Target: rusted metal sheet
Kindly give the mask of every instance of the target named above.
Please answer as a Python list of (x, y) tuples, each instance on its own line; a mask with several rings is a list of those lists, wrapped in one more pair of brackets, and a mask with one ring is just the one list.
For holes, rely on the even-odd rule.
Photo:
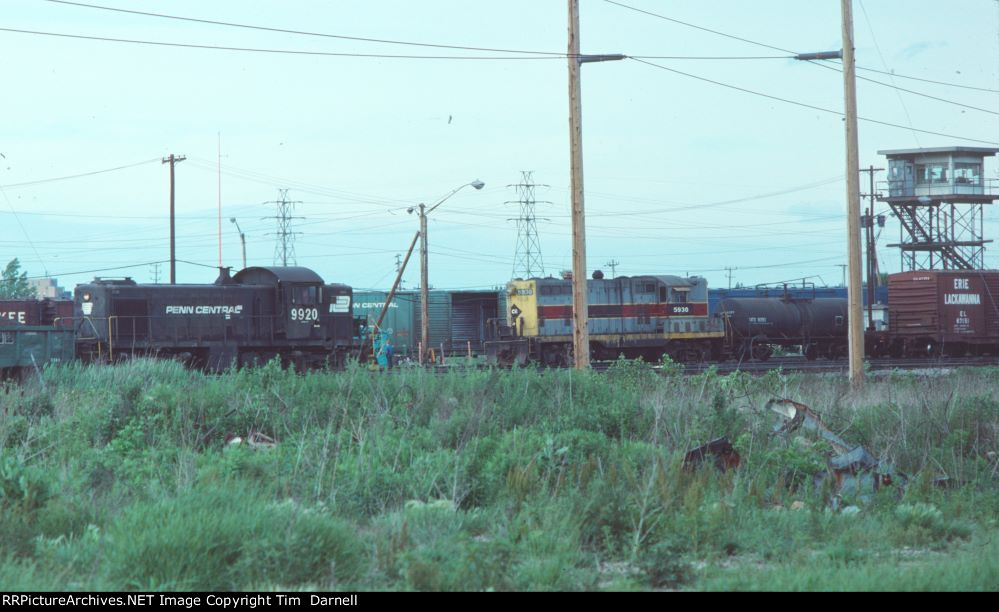
[(815, 432), (832, 447), (833, 451), (827, 458), (827, 473), (816, 477), (815, 485), (820, 485), (828, 477), (833, 478), (834, 488), (840, 496), (847, 496), (867, 494), (878, 490), (883, 486), (889, 486), (895, 484), (904, 485), (908, 479), (906, 475), (882, 466), (878, 459), (862, 446), (852, 446), (831, 430), (823, 423), (819, 414), (806, 405), (787, 399), (772, 399), (767, 402), (766, 408), (782, 416), (785, 420), (775, 428), (774, 435), (784, 435), (802, 429)]
[(741, 462), (741, 457), (726, 436), (711, 441), (688, 452), (685, 456), (683, 464), (685, 468), (692, 469), (710, 458), (717, 469), (724, 472), (729, 470), (738, 468)]
[(770, 399), (765, 407), (785, 417), (786, 421), (774, 430), (775, 435), (782, 435), (796, 430), (802, 427), (815, 431), (824, 439), (841, 455), (849, 453), (852, 449), (845, 441), (826, 427), (818, 414), (806, 405), (787, 399)]

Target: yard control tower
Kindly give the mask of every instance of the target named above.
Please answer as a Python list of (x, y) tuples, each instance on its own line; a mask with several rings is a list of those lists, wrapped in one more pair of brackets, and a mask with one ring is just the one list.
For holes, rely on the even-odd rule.
[(878, 197), (888, 204), (900, 222), (900, 243), (891, 245), (901, 249), (901, 270), (964, 269), (984, 269), (984, 245), (992, 240), (984, 240), (983, 206), (999, 199), (999, 180), (984, 178), (984, 159), (999, 153), (999, 148), (967, 147), (961, 146), (877, 151), (888, 158), (887, 196)]

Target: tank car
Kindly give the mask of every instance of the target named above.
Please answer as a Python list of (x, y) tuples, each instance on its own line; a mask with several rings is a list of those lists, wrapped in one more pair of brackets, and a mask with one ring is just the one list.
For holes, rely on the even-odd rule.
[(727, 353), (737, 359), (755, 359), (766, 360), (772, 353), (772, 347), (800, 347), (807, 359), (815, 359), (820, 356), (835, 358), (845, 355), (847, 343), (847, 300), (838, 298), (795, 298), (787, 296), (782, 298), (727, 298), (719, 301), (716, 310), (716, 316), (725, 322)]
[[(701, 361), (717, 356), (724, 333), (720, 327), (708, 314), (707, 281), (701, 277), (657, 276), (640, 276), (606, 279), (597, 271), (593, 279), (587, 280), (588, 322), (591, 355), (597, 359), (612, 359), (620, 356), (658, 360), (665, 354), (678, 361)], [(568, 365), (572, 360), (572, 284), (570, 279), (548, 278), (533, 278), (508, 282), (506, 293), (506, 318), (492, 324), (491, 339), (484, 344), (489, 362), (504, 364), (523, 364), (530, 360), (553, 366)]]
[(214, 284), (139, 284), (130, 279), (97, 279), (91, 283), (78, 285), (75, 290), (74, 322), (78, 356), (87, 361), (108, 361), (139, 355), (150, 355), (176, 358), (213, 371), (240, 365), (263, 363), (275, 357), (301, 368), (329, 364), (335, 366), (341, 365), (353, 346), (352, 291), (347, 285), (328, 285), (312, 270), (301, 267), (249, 267), (232, 276), (224, 269)]

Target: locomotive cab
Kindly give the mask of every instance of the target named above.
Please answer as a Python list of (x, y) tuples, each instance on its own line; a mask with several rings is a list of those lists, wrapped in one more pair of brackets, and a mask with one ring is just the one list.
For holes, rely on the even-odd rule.
[(327, 299), (323, 281), (316, 273), (309, 269), (301, 267), (251, 267), (240, 271), (233, 278), (236, 284), (272, 287), (274, 304), (273, 311), (264, 305), (263, 312), (258, 312), (260, 300), (254, 300), (254, 317), (266, 317), (276, 339), (284, 341), (318, 340), (323, 341), (326, 335), (323, 329)]
[[(279, 283), (280, 307), (278, 313), (287, 313), (283, 319), (284, 337), (288, 339), (302, 339), (316, 337), (321, 327), (319, 320), (323, 301), (323, 284), (305, 283)], [(278, 323), (279, 331), (282, 325)]]

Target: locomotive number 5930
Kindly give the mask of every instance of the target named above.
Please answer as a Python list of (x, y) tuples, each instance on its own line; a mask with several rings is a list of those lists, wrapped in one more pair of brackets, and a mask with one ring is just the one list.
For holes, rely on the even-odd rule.
[(318, 321), (318, 308), (292, 308), (290, 312), (291, 320), (294, 321)]

